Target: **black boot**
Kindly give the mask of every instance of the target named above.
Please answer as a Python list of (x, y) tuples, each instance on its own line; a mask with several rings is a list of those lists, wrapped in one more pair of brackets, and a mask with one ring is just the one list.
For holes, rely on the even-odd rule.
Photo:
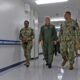
[(31, 65), (25, 64), (24, 64), (27, 68)]
[(26, 65), (27, 69), (30, 65)]
[(51, 63), (50, 65), (49, 63), (48, 68), (51, 69), (52, 67)]
[(64, 67), (68, 60), (64, 57), (63, 58), (62, 67)]
[(72, 70), (74, 70), (74, 68), (73, 64), (70, 64), (70, 65), (69, 69)]
[(61, 65), (63, 67), (64, 67), (67, 61), (68, 60), (64, 60)]

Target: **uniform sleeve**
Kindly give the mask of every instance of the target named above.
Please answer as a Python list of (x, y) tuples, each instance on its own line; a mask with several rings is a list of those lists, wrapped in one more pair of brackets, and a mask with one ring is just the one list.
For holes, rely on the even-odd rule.
[(34, 39), (35, 38), (35, 34), (33, 28), (32, 30), (32, 39)]
[(43, 27), (41, 27), (39, 38), (39, 41), (43, 40)]
[(62, 24), (61, 25), (61, 26), (58, 39), (60, 40), (58, 41), (61, 41), (61, 37), (63, 33)]
[(56, 28), (55, 30), (55, 26), (53, 26), (53, 34), (54, 38), (53, 36), (54, 41), (58, 40)]
[(75, 32), (76, 36), (76, 40), (79, 40), (80, 36), (79, 38), (80, 35), (80, 33), (79, 29), (80, 31), (79, 26), (77, 22), (75, 22), (76, 31)]
[(22, 40), (23, 39), (22, 34), (22, 30), (20, 30), (19, 39)]

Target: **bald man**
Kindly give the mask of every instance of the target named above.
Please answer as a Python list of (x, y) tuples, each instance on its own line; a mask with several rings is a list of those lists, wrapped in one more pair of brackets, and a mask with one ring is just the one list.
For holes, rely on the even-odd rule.
[(57, 37), (57, 33), (55, 29), (55, 26), (51, 24), (50, 19), (51, 18), (47, 16), (46, 18), (45, 16), (45, 23), (41, 28), (39, 39), (39, 42), (41, 42), (43, 49), (44, 56), (46, 63), (46, 64), (48, 67), (49, 68), (53, 67), (52, 66), (53, 59), (54, 51), (54, 44), (56, 44)]

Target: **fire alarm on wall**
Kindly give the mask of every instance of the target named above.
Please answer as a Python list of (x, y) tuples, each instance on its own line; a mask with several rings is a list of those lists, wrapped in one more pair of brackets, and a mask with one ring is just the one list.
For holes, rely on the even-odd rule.
[(59, 13), (56, 13), (56, 16), (59, 16)]
[(30, 5), (29, 4), (25, 4), (25, 12), (28, 13), (29, 13), (31, 9), (30, 10)]

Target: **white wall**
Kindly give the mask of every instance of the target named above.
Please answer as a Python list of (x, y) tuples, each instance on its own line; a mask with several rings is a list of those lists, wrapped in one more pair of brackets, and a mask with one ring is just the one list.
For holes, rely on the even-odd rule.
[[(21, 0), (6, 0), (8, 1), (4, 0), (0, 0), (0, 39), (9, 40), (19, 40), (19, 36), (18, 38), (19, 34), (19, 26), (22, 25), (23, 21), (25, 20), (24, 5), (23, 1)], [(21, 46), (1, 46), (0, 44), (0, 68), (2, 68), (13, 64), (23, 60), (24, 58), (21, 51)]]
[[(38, 29), (38, 15), (35, 9), (32, 10), (31, 8), (31, 16), (30, 20), (31, 24), (30, 27), (31, 25), (34, 30), (35, 36), (34, 43), (32, 44), (34, 44), (32, 52), (32, 57), (37, 57), (39, 52), (38, 49), (39, 45), (38, 44), (38, 38), (39, 34)], [(33, 52), (34, 52), (34, 53), (33, 54)]]
[[(26, 14), (25, 13), (24, 1), (22, 0), (0, 0), (0, 39), (9, 40), (19, 40), (19, 32), (22, 27), (23, 27), (23, 23), (25, 19), (28, 19), (29, 21), (30, 16)], [(0, 69), (7, 66), (11, 65), (24, 60), (23, 50), (20, 45), (14, 46), (8, 46), (10, 45), (6, 46), (1, 46), (0, 44)], [(33, 52), (32, 55), (34, 54)]]

